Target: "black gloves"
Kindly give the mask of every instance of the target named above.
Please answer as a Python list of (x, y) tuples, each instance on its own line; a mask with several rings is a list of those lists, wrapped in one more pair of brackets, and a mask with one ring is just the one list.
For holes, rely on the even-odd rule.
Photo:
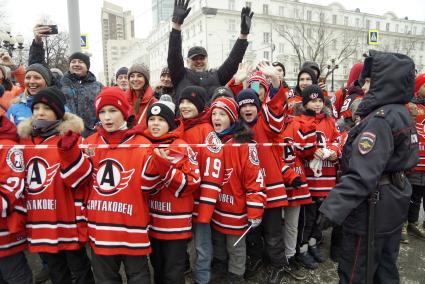
[(298, 177), (294, 178), (291, 184), (292, 187), (295, 188), (300, 188), (303, 183), (301, 179), (301, 177), (297, 176)]
[(334, 225), (324, 214), (320, 213), (317, 219), (316, 223), (318, 226), (320, 230), (325, 230), (330, 227), (333, 227)]
[(244, 7), (241, 12), (241, 34), (242, 34), (246, 35), (249, 34), (251, 26), (251, 20), (253, 16), (254, 13), (252, 12), (250, 7)]
[(185, 4), (185, 0), (175, 0), (174, 9), (172, 18), (172, 22), (182, 25), (185, 19), (189, 13), (191, 9), (192, 8), (188, 8), (188, 5), (190, 0), (187, 0)]

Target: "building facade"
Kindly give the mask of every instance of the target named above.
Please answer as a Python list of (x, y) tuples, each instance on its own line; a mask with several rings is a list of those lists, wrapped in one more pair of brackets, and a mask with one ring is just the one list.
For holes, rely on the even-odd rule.
[[(182, 28), (183, 42), (182, 46), (183, 58), (187, 57), (188, 50), (193, 46), (200, 45), (207, 49), (210, 68), (217, 68), (224, 62), (239, 35), (240, 29), (240, 11), (246, 4), (254, 10), (251, 32), (248, 38), (249, 45), (243, 61), (254, 64), (261, 60), (280, 61), (286, 66), (286, 79), (290, 85), (294, 85), (301, 65), (306, 59), (318, 62), (327, 81), (328, 89), (332, 91), (344, 85), (352, 65), (363, 60), (363, 54), (370, 49), (404, 53), (410, 56), (415, 62), (418, 72), (425, 72), (425, 21), (415, 21), (397, 17), (394, 12), (387, 12), (382, 15), (375, 15), (362, 12), (358, 9), (348, 10), (338, 3), (334, 3), (324, 6), (288, 0), (270, 0), (258, 1), (226, 0), (220, 1), (194, 0), (189, 3), (192, 9)], [(167, 65), (168, 41), (171, 25), (169, 20), (154, 26), (146, 41), (146, 45), (133, 47), (130, 53), (143, 55), (138, 58), (148, 58), (151, 74), (151, 84), (158, 82), (161, 69)], [(379, 31), (378, 45), (367, 45), (368, 32), (371, 28)]]
[(108, 2), (104, 1), (101, 13), (102, 29), (102, 43), (104, 67), (105, 74), (104, 75), (105, 81), (108, 85), (114, 77), (113, 64), (119, 59), (121, 55), (127, 53), (130, 46), (131, 46), (134, 39), (134, 18), (131, 13), (131, 11), (123, 11), (123, 8)]
[(173, 13), (174, 5), (174, 0), (152, 0), (151, 4), (152, 10), (152, 27), (154, 28), (158, 26), (162, 22), (169, 21)]

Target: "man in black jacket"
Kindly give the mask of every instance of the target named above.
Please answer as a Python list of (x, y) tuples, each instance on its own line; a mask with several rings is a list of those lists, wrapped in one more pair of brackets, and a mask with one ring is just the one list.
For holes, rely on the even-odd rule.
[[(414, 92), (415, 70), (413, 61), (405, 55), (370, 51), (370, 55), (365, 60), (360, 80), (368, 90), (356, 112), (362, 119), (360, 123), (350, 130), (344, 150), (342, 160), (342, 176), (340, 181), (331, 192), (320, 208), (325, 217), (320, 220), (328, 219), (333, 223), (343, 226), (343, 242), (339, 260), (338, 271), (341, 283), (366, 283), (367, 235), (374, 236), (374, 248), (371, 255), (374, 262), (373, 268), (368, 271), (374, 275), (372, 283), (400, 283), (396, 262), (398, 255), (402, 223), (406, 220), (412, 188), (404, 173), (418, 163), (418, 139), (414, 123), (405, 105), (412, 97)], [(375, 214), (373, 230), (368, 230), (368, 211), (373, 209)], [(371, 197), (378, 197), (375, 205), (371, 202), (376, 200)]]
[(241, 32), (226, 61), (216, 70), (207, 70), (208, 62), (208, 55), (205, 48), (197, 46), (190, 49), (188, 53), (187, 64), (189, 68), (185, 68), (182, 53), (182, 45), (181, 26), (192, 8), (188, 8), (189, 0), (176, 0), (172, 20), (172, 30), (170, 34), (169, 43), (168, 56), (167, 60), (170, 71), (171, 78), (176, 91), (177, 97), (179, 97), (182, 91), (186, 86), (193, 85), (204, 87), (208, 93), (206, 99), (209, 103), (214, 91), (217, 87), (225, 85), (232, 77), (236, 73), (239, 64), (242, 60), (248, 45), (247, 37), (251, 26), (251, 20), (253, 13), (249, 7), (243, 8), (241, 14)]

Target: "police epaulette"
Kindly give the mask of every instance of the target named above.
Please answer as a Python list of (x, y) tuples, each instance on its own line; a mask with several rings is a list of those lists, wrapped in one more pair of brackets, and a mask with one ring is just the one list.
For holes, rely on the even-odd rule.
[(374, 116), (377, 117), (383, 117), (381, 118), (385, 117), (385, 114), (384, 109), (381, 109), (377, 111)]

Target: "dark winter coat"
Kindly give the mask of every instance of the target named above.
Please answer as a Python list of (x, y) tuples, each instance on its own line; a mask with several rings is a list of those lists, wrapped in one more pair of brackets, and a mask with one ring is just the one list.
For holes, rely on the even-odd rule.
[(103, 87), (103, 86), (100, 82), (96, 81), (96, 77), (89, 70), (86, 76), (81, 78), (67, 71), (64, 75), (61, 81), (62, 87), (62, 91), (65, 95), (67, 103), (71, 113), (77, 114), (79, 116), (83, 119), (85, 128), (82, 134), (84, 138), (95, 132), (94, 131), (94, 126), (96, 122), (95, 104), (94, 104), (96, 96), (99, 94)]
[(368, 215), (368, 197), (375, 191), (379, 191), (379, 200), (376, 206), (376, 222), (375, 231), (377, 236), (393, 233), (400, 229), (407, 216), (411, 192), (411, 185), (405, 177), (398, 185), (393, 181), (385, 182), (384, 177), (395, 177), (394, 173), (404, 172), (415, 166), (418, 161), (418, 151), (417, 134), (413, 121), (404, 104), (410, 101), (413, 95), (415, 78), (413, 61), (408, 57), (400, 54), (371, 51), (373, 60), (370, 89), (359, 106), (357, 113), (364, 119), (350, 131), (343, 153), (342, 164), (342, 176), (340, 181), (331, 192), (320, 208), (321, 212), (333, 222), (337, 224), (342, 224), (347, 232), (363, 235), (367, 233)]
[(203, 87), (206, 89), (208, 96), (206, 99), (209, 103), (215, 89), (220, 86), (224, 86), (233, 76), (237, 72), (239, 63), (241, 63), (248, 45), (248, 41), (245, 39), (237, 39), (226, 61), (217, 69), (213, 69), (203, 72), (197, 72), (184, 67), (184, 63), (182, 55), (182, 40), (181, 31), (173, 29), (170, 34), (168, 56), (167, 60), (171, 78), (178, 98), (180, 97), (181, 92), (186, 86), (195, 85)]

